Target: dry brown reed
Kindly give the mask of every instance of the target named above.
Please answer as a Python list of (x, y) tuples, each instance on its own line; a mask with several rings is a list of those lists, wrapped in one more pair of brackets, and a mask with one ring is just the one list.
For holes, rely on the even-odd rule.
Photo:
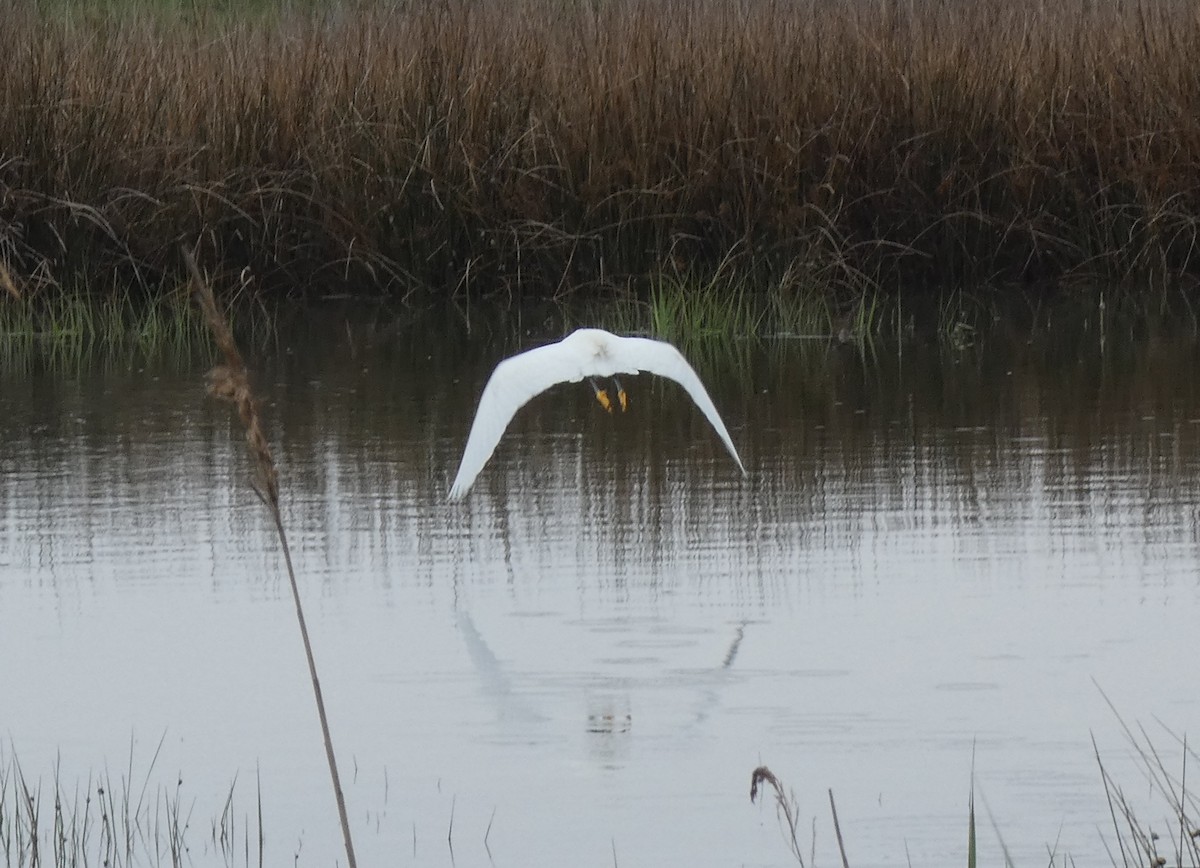
[(255, 491), (270, 513), (280, 542), (290, 583), (299, 628), (308, 666), (349, 867), (357, 868), (343, 792), (321, 688), (281, 512), (277, 469), (262, 427), (259, 404), (252, 392), (249, 375), (227, 320), (216, 303), (211, 287), (201, 274), (192, 252), (184, 248), (183, 258), (191, 280), (194, 294), (204, 314), (215, 342), (225, 358), (225, 364), (214, 368), (208, 376), (210, 395), (235, 404), (245, 435), (248, 449), (255, 471)]
[(582, 285), (613, 287), (655, 273), (704, 276), (733, 258), (756, 272), (836, 285), (873, 277), (885, 288), (1085, 277), (1197, 276), (1200, 221), (1200, 6), (1187, 0), (977, 0), (594, 0), (450, 0), (344, 3), (223, 17), (144, 5), (71, 12), (4, 0), (0, 36), (0, 262), (30, 286), (82, 276), (153, 288), (178, 271), (177, 242), (197, 238), (205, 259), (234, 274), (248, 268), (260, 289), (548, 293)]
[[(802, 868), (806, 865), (798, 836), (799, 810), (794, 793), (785, 790), (782, 781), (765, 765), (756, 768), (752, 773), (750, 797), (752, 803), (757, 803), (760, 787), (765, 790), (768, 785), (773, 791), (776, 804), (776, 811), (791, 853)], [(815, 862), (815, 853), (810, 853), (811, 861)], [(815, 851), (815, 835), (813, 845)]]

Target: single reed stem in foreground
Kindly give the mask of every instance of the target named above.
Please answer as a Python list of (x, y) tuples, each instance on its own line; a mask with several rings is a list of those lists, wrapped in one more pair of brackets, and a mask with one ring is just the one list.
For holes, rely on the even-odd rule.
[(832, 789), (830, 788), (828, 791), (834, 827), (840, 856), (842, 862), (843, 868), (849, 868), (849, 864), (845, 849), (844, 842), (837, 813)]
[[(798, 835), (799, 813), (794, 793), (790, 794), (785, 791), (782, 783), (772, 771), (764, 765), (753, 770), (750, 797), (753, 804), (757, 802), (760, 784), (767, 784), (774, 790), (778, 817), (784, 828), (790, 851), (800, 866), (804, 868), (805, 863)], [(812, 859), (815, 863), (815, 852)]]
[(293, 595), (298, 623), (307, 660), (340, 820), (349, 868), (357, 868), (341, 783), (338, 771), (323, 698), (281, 514), (277, 470), (261, 425), (258, 402), (254, 398), (249, 382), (249, 376), (226, 319), (217, 307), (211, 288), (202, 277), (192, 253), (184, 247), (183, 255), (192, 280), (195, 296), (202, 309), (215, 341), (225, 358), (225, 364), (216, 367), (208, 374), (209, 394), (235, 404), (245, 432), (247, 444), (255, 470), (255, 490), (271, 515), (280, 541)]

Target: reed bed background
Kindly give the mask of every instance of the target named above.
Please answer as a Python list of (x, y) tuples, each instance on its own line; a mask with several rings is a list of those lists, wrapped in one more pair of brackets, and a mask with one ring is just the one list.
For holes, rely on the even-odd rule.
[(14, 296), (128, 290), (153, 296), (182, 282), (179, 243), (196, 244), (203, 261), (219, 265), (218, 286), (249, 285), (262, 293), (345, 292), (413, 297), (649, 296), (662, 278), (708, 286), (715, 275), (734, 273), (781, 295), (815, 293), (851, 306), (864, 294), (1138, 278), (1138, 286), (1189, 285), (1200, 272), (1200, 6), (1186, 0), (977, 0), (589, 0), (451, 0), (260, 4), (236, 13), (194, 3), (28, 4), (4, 0), (0, 11), (0, 274)]

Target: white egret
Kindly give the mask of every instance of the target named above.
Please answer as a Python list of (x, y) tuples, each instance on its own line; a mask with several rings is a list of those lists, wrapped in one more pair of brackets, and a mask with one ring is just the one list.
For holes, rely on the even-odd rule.
[[(556, 384), (591, 379), (598, 400), (607, 411), (613, 412), (613, 405), (606, 392), (592, 378), (647, 372), (671, 379), (680, 384), (707, 418), (744, 476), (746, 472), (722, 420), (697, 374), (678, 350), (669, 343), (645, 338), (619, 336), (600, 329), (579, 329), (559, 342), (530, 350), (508, 358), (499, 363), (484, 388), (458, 471), (449, 496), (452, 501), (463, 498), (492, 453), (515, 413), (532, 398)], [(627, 398), (623, 388), (616, 382), (621, 411), (626, 410)]]

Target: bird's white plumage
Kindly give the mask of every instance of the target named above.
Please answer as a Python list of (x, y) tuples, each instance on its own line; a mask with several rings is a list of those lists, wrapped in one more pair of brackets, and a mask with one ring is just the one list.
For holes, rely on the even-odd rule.
[(746, 471), (723, 423), (699, 377), (679, 351), (668, 343), (644, 338), (619, 336), (600, 329), (579, 329), (559, 342), (524, 352), (504, 360), (496, 368), (485, 386), (450, 495), (451, 501), (463, 498), (488, 460), (515, 413), (532, 398), (559, 382), (578, 382), (587, 377), (608, 377), (620, 374), (634, 375), (646, 371), (680, 383), (707, 418), (744, 475)]

